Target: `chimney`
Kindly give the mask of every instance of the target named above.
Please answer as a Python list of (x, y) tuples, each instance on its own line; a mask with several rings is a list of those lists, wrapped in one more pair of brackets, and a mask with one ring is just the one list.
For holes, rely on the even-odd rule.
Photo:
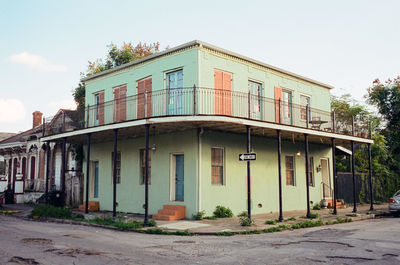
[(43, 115), (40, 111), (36, 111), (32, 113), (33, 115), (33, 128), (42, 124), (42, 115)]

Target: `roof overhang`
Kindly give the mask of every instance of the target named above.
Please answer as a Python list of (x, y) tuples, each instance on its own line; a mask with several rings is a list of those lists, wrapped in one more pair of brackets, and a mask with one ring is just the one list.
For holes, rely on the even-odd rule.
[(342, 146), (336, 146), (336, 149), (340, 150), (342, 153), (346, 154), (351, 156), (352, 155), (352, 151)]

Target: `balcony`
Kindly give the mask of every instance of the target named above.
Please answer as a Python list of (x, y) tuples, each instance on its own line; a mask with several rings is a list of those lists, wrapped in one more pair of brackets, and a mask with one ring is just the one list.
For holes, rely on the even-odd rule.
[(86, 107), (84, 112), (77, 113), (56, 117), (46, 118), (44, 137), (74, 130), (149, 118), (181, 116), (222, 116), (279, 124), (325, 132), (334, 133), (369, 139), (371, 138), (370, 122), (356, 117), (335, 115), (335, 112), (331, 112), (274, 99), (241, 92), (192, 87), (153, 91), (110, 101), (100, 104)]

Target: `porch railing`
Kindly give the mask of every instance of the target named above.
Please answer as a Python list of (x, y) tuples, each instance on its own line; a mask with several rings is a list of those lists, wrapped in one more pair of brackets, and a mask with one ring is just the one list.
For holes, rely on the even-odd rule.
[(371, 138), (370, 122), (359, 117), (336, 115), (332, 112), (292, 103), (242, 92), (204, 88), (193, 87), (180, 88), (147, 92), (86, 107), (84, 111), (77, 113), (74, 117), (53, 122), (48, 118), (44, 135), (50, 135), (73, 130), (147, 118), (173, 116), (190, 116), (205, 115), (234, 117), (288, 125), (328, 132), (332, 132), (366, 138)]

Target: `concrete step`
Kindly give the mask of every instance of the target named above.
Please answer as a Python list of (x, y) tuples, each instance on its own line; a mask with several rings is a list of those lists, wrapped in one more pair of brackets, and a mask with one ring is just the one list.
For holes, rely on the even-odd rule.
[(169, 215), (155, 214), (152, 217), (152, 219), (157, 220), (163, 220), (170, 221), (179, 220), (177, 219), (173, 216)]
[[(95, 211), (99, 211), (99, 202), (95, 201), (89, 201), (88, 206), (88, 210), (92, 212)], [(85, 202), (83, 204), (79, 205), (78, 210), (84, 212), (85, 210), (86, 205)]]
[(186, 207), (181, 205), (163, 205), (163, 209), (158, 210), (158, 214), (153, 215), (153, 217), (152, 218), (156, 220), (170, 220), (168, 221), (176, 220), (180, 220), (185, 218), (186, 214)]

